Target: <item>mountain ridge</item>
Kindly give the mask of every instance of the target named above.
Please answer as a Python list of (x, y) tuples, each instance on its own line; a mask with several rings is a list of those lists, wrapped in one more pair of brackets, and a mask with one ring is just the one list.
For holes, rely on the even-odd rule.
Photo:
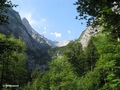
[(55, 44), (59, 42), (54, 42), (46, 38), (42, 35), (41, 35), (34, 30), (29, 23), (27, 19), (23, 18), (23, 21), (21, 18), (18, 12), (14, 10), (11, 8), (7, 9), (8, 11), (6, 15), (9, 16), (9, 21), (8, 19), (9, 24), (3, 25), (0, 26), (0, 33), (7, 35), (5, 36), (10, 36), (11, 34), (16, 38), (22, 37), (20, 38), (26, 43), (27, 51), (26, 50), (27, 59), (25, 64), (26, 64), (28, 70), (31, 72), (36, 68), (39, 68), (39, 71), (47, 70), (49, 69), (49, 65), (48, 67), (47, 62), (51, 61), (52, 60), (49, 54), (48, 55), (48, 50), (52, 47), (56, 47)]
[(25, 18), (20, 19), (22, 20), (23, 26), (24, 24), (27, 29), (29, 33), (33, 38), (38, 40), (38, 42), (40, 38), (43, 38), (46, 42), (46, 43), (52, 47), (59, 47), (66, 46), (69, 42), (69, 40), (64, 40), (59, 42), (57, 41), (53, 41), (47, 38), (40, 34), (32, 28), (32, 27), (29, 23), (29, 21)]
[(27, 68), (29, 71), (33, 71), (34, 69), (34, 68), (38, 67), (40, 70), (41, 71), (49, 68), (47, 64), (47, 62), (51, 60), (49, 55), (47, 51), (51, 48), (50, 47), (46, 42), (46, 41), (41, 38), (40, 39), (41, 42), (39, 42), (34, 38), (32, 37), (30, 33), (25, 26), (26, 25), (23, 25), (21, 18), (18, 12), (17, 12), (11, 8), (9, 8), (7, 14), (8, 17), (9, 15), (9, 20), (7, 21), (11, 23), (4, 25), (2, 25), (0, 27), (0, 33), (2, 33), (8, 36), (12, 34), (15, 38), (17, 38), (21, 37), (22, 40), (26, 43), (27, 51), (26, 50), (27, 57), (26, 64)]
[[(27, 58), (26, 63), (27, 69), (31, 72), (36, 68), (40, 69), (38, 70), (40, 71), (47, 70), (49, 69), (49, 65), (48, 67), (47, 63), (52, 60), (48, 52), (48, 50), (52, 47), (62, 47), (68, 44), (69, 42), (68, 40), (60, 41), (62, 42), (53, 41), (44, 37), (45, 36), (41, 35), (34, 30), (31, 26), (26, 18), (21, 19), (21, 18), (18, 12), (17, 12), (11, 8), (7, 10), (9, 11), (8, 12), (7, 15), (9, 16), (9, 20), (8, 20), (10, 23), (6, 25), (1, 25), (0, 28), (0, 33), (2, 33), (8, 36), (12, 34), (15, 38), (17, 38), (21, 37), (22, 40), (26, 43), (27, 51), (26, 50)], [(81, 43), (83, 46), (84, 47), (86, 46), (89, 39), (91, 35), (95, 35), (99, 30), (99, 28), (96, 33), (96, 29), (91, 29), (93, 28), (89, 27), (87, 29), (83, 31), (83, 34), (81, 34), (79, 39), (78, 39)]]

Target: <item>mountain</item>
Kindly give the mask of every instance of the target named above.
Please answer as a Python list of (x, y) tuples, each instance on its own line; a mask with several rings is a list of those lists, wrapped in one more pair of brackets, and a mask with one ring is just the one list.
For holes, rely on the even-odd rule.
[[(48, 53), (48, 51), (51, 47), (46, 40), (43, 39), (43, 36), (38, 34), (29, 24), (29, 23), (25, 18), (21, 20), (21, 18), (18, 12), (17, 12), (11, 8), (7, 10), (9, 11), (8, 12), (7, 14), (9, 17), (9, 24), (3, 25), (0, 26), (0, 33), (2, 33), (8, 36), (12, 34), (14, 34), (12, 35), (16, 38), (22, 37), (20, 38), (26, 43), (27, 49), (26, 54), (27, 52), (27, 59), (26, 64), (29, 71), (32, 71), (35, 70), (33, 69), (37, 67), (41, 70), (40, 71), (47, 69), (49, 69), (48, 65), (47, 67), (47, 62), (50, 61), (51, 61), (51, 59)], [(27, 24), (28, 26), (28, 27), (26, 26)]]
[(63, 40), (65, 41), (61, 41), (55, 44), (57, 45), (54, 46), (58, 47), (62, 47), (67, 45), (70, 41), (68, 40)]
[[(52, 47), (61, 47), (66, 46), (69, 42), (68, 40), (60, 41), (62, 42), (53, 41), (44, 37), (44, 36), (36, 32), (31, 26), (26, 18), (22, 18), (21, 20), (21, 18), (18, 12), (17, 12), (11, 8), (9, 10), (8, 8), (8, 12), (7, 14), (9, 17), (9, 21), (10, 23), (5, 25), (1, 25), (0, 28), (0, 33), (2, 33), (8, 36), (12, 34), (15, 38), (17, 38), (21, 37), (21, 38), (26, 44), (27, 50), (26, 52), (27, 56), (26, 65), (29, 71), (33, 71), (35, 67), (39, 68), (40, 71), (45, 70), (50, 68), (48, 66), (47, 63), (48, 62), (52, 60), (50, 54), (49, 56), (48, 50)], [(90, 25), (86, 30), (85, 29), (78, 40), (82, 43), (81, 44), (84, 46), (82, 47), (86, 47), (87, 45), (87, 43), (90, 38), (90, 36), (94, 35), (101, 30), (101, 27), (97, 27), (93, 29)]]
[(46, 43), (52, 47), (59, 47), (66, 46), (69, 42), (69, 40), (59, 41), (61, 42), (53, 41), (51, 40), (46, 38), (42, 35), (41, 35), (34, 30), (29, 23), (29, 22), (26, 18), (22, 18), (22, 22), (24, 26), (25, 26), (28, 31), (28, 32), (33, 38), (39, 42), (41, 42), (41, 38), (46, 41)]
[(8, 36), (12, 34), (15, 38), (17, 38), (21, 37), (21, 38), (26, 44), (27, 50), (26, 52), (27, 56), (26, 65), (29, 71), (33, 71), (35, 67), (39, 68), (40, 71), (44, 70), (49, 69), (48, 64), (47, 66), (47, 62), (51, 61), (51, 58), (49, 54), (48, 55), (48, 50), (52, 47), (59, 47), (67, 45), (68, 42), (66, 41), (61, 42), (53, 41), (44, 37), (44, 36), (36, 32), (31, 26), (26, 18), (22, 18), (21, 20), (21, 18), (18, 12), (17, 12), (11, 8), (9, 8), (7, 14), (9, 17), (9, 24), (3, 25), (0, 26), (0, 33), (2, 33)]
[(33, 39), (37, 40), (37, 42), (41, 43), (42, 41), (40, 40), (44, 40), (49, 46), (54, 47), (55, 47), (55, 44), (59, 42), (55, 42), (46, 38), (42, 35), (41, 35), (34, 30), (29, 23), (29, 22), (26, 18), (22, 18), (22, 22), (24, 26), (25, 26), (28, 31), (28, 32), (32, 37)]
[(102, 28), (101, 26), (97, 26), (93, 28), (92, 26), (88, 26), (82, 33), (78, 39), (81, 43), (84, 49), (84, 47), (86, 47), (89, 40), (91, 36), (95, 36)]

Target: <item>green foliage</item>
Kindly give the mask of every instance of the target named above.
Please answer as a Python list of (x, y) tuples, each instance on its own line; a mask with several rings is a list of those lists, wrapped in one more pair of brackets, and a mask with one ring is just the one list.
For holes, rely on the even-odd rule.
[(63, 89), (67, 90), (66, 89), (72, 90), (76, 88), (75, 85), (75, 80), (76, 78), (73, 72), (72, 73), (72, 68), (70, 64), (67, 60), (68, 60), (67, 57), (62, 57), (61, 59), (57, 59), (50, 63), (51, 68), (50, 71), (50, 76), (51, 74), (50, 79), (50, 89), (53, 90), (61, 90), (59, 89), (65, 90)]
[(87, 64), (86, 69), (87, 67), (89, 72), (91, 70), (92, 72), (93, 68), (94, 70), (95, 64), (99, 58), (99, 54), (96, 47), (94, 43), (96, 41), (94, 39), (96, 38), (92, 37), (91, 37), (86, 48), (84, 50), (84, 57), (86, 61), (85, 61)]
[(41, 90), (50, 90), (50, 73), (48, 72), (43, 72), (40, 76), (38, 80), (40, 80), (40, 81), (39, 85)]
[(115, 41), (114, 38), (113, 39), (110, 35), (106, 35), (100, 34), (94, 38), (94, 44), (100, 56), (99, 57), (95, 64), (95, 66), (93, 70), (94, 71), (89, 71), (85, 76), (81, 77), (79, 84), (82, 90), (119, 90), (120, 86), (119, 84), (120, 82), (119, 74), (120, 66), (119, 67), (120, 62), (119, 61), (120, 57), (119, 54), (120, 56), (119, 49), (120, 49), (119, 46), (118, 42)]
[(26, 48), (24, 41), (23, 43), (19, 37), (19, 39), (15, 39), (13, 38), (15, 37), (11, 36), (7, 38), (5, 35), (1, 34), (0, 35), (0, 79), (1, 77), (0, 83), (0, 87), (1, 89), (2, 85), (9, 84), (14, 85), (18, 84), (16, 85), (22, 85), (26, 82), (27, 78), (27, 72), (24, 65), (24, 60), (25, 62), (26, 58), (24, 51), (26, 50), (25, 46)]
[(31, 77), (33, 80), (38, 77), (40, 73), (39, 74), (39, 69), (37, 68), (35, 68), (31, 75)]
[[(120, 29), (120, 23), (119, 18), (120, 20), (120, 15), (114, 11), (112, 11), (112, 8), (116, 5), (113, 5), (114, 0), (85, 0), (78, 0), (74, 5), (78, 5), (77, 10), (78, 14), (79, 12), (80, 20), (86, 19), (87, 20), (87, 25), (90, 25), (92, 21), (93, 22), (93, 26), (96, 25), (103, 25), (103, 30), (97, 36), (91, 37), (86, 48), (83, 49), (81, 43), (78, 41), (71, 41), (66, 47), (62, 48), (55, 48), (50, 50), (49, 53), (51, 56), (55, 56), (53, 57), (53, 61), (49, 63), (50, 69), (49, 71), (46, 71), (39, 74), (38, 70), (35, 70), (32, 75), (33, 79), (32, 82), (28, 83), (26, 87), (24, 88), (30, 90), (30, 89), (35, 90), (119, 90), (120, 86), (120, 57), (120, 43), (115, 40), (120, 37), (120, 32), (119, 27)], [(57, 58), (56, 55), (58, 53), (62, 54), (63, 57)], [(119, 0), (116, 0), (116, 4), (119, 8)]]
[[(72, 42), (71, 42), (67, 45), (62, 57), (61, 58), (57, 58), (51, 62), (49, 62), (50, 70), (48, 71), (46, 71), (40, 74), (38, 74), (38, 70), (36, 75), (36, 69), (35, 72), (31, 75), (36, 76), (37, 74), (37, 76), (31, 83), (27, 83), (29, 84), (24, 88), (30, 90), (30, 89), (45, 90), (119, 90), (120, 86), (120, 77), (119, 79), (120, 71), (120, 60), (119, 62), (120, 56), (120, 46), (118, 42), (109, 34), (106, 32), (103, 33), (100, 33), (96, 36), (91, 38), (88, 43), (87, 47), (83, 49), (81, 45), (78, 41)], [(58, 51), (60, 50), (55, 50)]]
[(49, 49), (48, 54), (49, 52), (49, 54), (52, 58), (52, 60), (56, 59), (58, 57), (57, 54), (61, 55), (62, 56), (64, 51), (66, 47), (67, 46), (62, 46), (64, 47), (57, 47)]
[(12, 7), (16, 7), (18, 5), (12, 4), (11, 0), (0, 0), (0, 25), (2, 25), (8, 23), (8, 19), (9, 17), (5, 14), (7, 13), (7, 9)]
[[(120, 25), (119, 25), (120, 23), (119, 18), (120, 20), (120, 15), (118, 10), (120, 7), (119, 8), (120, 4), (119, 6), (119, 0), (108, 0), (110, 1), (106, 0), (95, 0), (97, 1), (93, 0), (79, 0), (74, 4), (77, 5), (77, 11), (79, 14), (80, 20), (87, 20), (87, 23), (88, 27), (91, 23), (91, 22), (93, 23), (92, 26), (101, 25), (106, 28), (107, 31), (112, 35), (116, 37), (120, 37), (120, 32), (119, 28), (120, 30)], [(115, 9), (113, 11), (113, 7), (117, 9)], [(116, 5), (115, 3), (116, 1)]]
[(50, 71), (44, 72), (43, 72), (35, 79), (34, 80), (31, 84), (32, 85), (28, 85), (31, 83), (28, 83), (28, 84), (25, 88), (29, 90), (29, 89), (38, 90), (70, 90), (77, 89), (76, 84), (76, 77), (73, 72), (72, 69), (71, 64), (67, 61), (67, 57), (64, 56), (64, 57), (57, 59), (52, 62), (49, 63), (50, 67)]
[(76, 40), (75, 42), (70, 42), (66, 47), (65, 52), (64, 50), (64, 55), (68, 57), (68, 60), (71, 64), (74, 69), (74, 72), (79, 76), (83, 75), (86, 71), (86, 69), (84, 59), (84, 55), (82, 46), (80, 42)]
[[(114, 0), (108, 0), (110, 1), (104, 0), (99, 1), (97, 0), (98, 1), (90, 0), (79, 0), (73, 5), (77, 5), (77, 12), (79, 13), (80, 19), (80, 20), (83, 19), (87, 19), (88, 17), (88, 21), (89, 23), (87, 24), (90, 24), (90, 21), (95, 19), (94, 18), (94, 17), (98, 17), (98, 18), (102, 16), (103, 15), (107, 15), (105, 16), (109, 15), (109, 13), (108, 9), (111, 9), (114, 5), (113, 4)], [(118, 1), (116, 0), (116, 1), (118, 5)]]

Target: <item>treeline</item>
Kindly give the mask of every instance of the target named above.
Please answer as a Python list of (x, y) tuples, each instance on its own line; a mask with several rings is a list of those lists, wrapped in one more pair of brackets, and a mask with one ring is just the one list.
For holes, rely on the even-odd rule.
[[(0, 34), (0, 63), (0, 80), (1, 90), (3, 85), (11, 84), (12, 85), (19, 85), (19, 88), (13, 88), (18, 90), (119, 90), (120, 86), (120, 76), (119, 78), (120, 72), (120, 60), (119, 62), (120, 56), (120, 45), (118, 41), (111, 34), (107, 32), (100, 32), (97, 36), (91, 37), (86, 48), (82, 48), (82, 46), (79, 40), (72, 41), (65, 47), (60, 48), (60, 50), (58, 49), (53, 49), (53, 51), (56, 51), (56, 53), (62, 53), (62, 57), (54, 57), (54, 59), (52, 62), (48, 62), (50, 69), (49, 71), (39, 72), (39, 68), (38, 70), (37, 67), (31, 75), (31, 79), (33, 80), (28, 80), (28, 73), (25, 67), (24, 63), (26, 59), (25, 52), (25, 43), (20, 40), (22, 39), (16, 39), (15, 40), (13, 36), (8, 37), (4, 36), (6, 35)], [(5, 88), (4, 86), (3, 90), (5, 89), (6, 90), (13, 89), (11, 86), (11, 88)], [(52, 53), (53, 57), (56, 54)], [(50, 52), (52, 52), (52, 49), (51, 50)]]
[(31, 74), (32, 80), (32, 82), (29, 82), (24, 88), (24, 90), (69, 90), (119, 90), (120, 86), (120, 61), (119, 62), (120, 56), (120, 46), (119, 42), (115, 41), (117, 40), (111, 36), (112, 35), (107, 32), (103, 32), (105, 33), (100, 32), (97, 36), (91, 37), (91, 38), (88, 43), (87, 47), (83, 49), (82, 46), (78, 40), (74, 41), (75, 42), (72, 41), (68, 44), (63, 52), (63, 54), (61, 58), (57, 58), (55, 59), (51, 62), (49, 62), (50, 69), (49, 71), (45, 71), (41, 73), (40, 74), (38, 69), (37, 69)]
[[(26, 90), (119, 90), (120, 86), (120, 36), (120, 32), (119, 27), (120, 29), (120, 23), (119, 18), (120, 20), (120, 15), (118, 11), (119, 7), (119, 0), (116, 0), (114, 4), (113, 2), (115, 1), (111, 0), (110, 1), (104, 0), (100, 1), (88, 0), (90, 1), (83, 0), (79, 0), (74, 4), (78, 6), (77, 11), (79, 14), (81, 20), (86, 19), (88, 20), (87, 24), (90, 25), (92, 21), (94, 21), (93, 26), (97, 24), (98, 25), (103, 25), (103, 30), (99, 34), (95, 36), (90, 39), (86, 48), (82, 48), (82, 46), (78, 40), (71, 42), (68, 44), (63, 52), (62, 57), (56, 58), (58, 57), (54, 57), (54, 59), (52, 62), (48, 62), (50, 69), (49, 71), (39, 72), (39, 68), (38, 70), (37, 67), (31, 75), (31, 81), (28, 80), (28, 73), (26, 69), (25, 70), (25, 66), (24, 62), (26, 58), (25, 51), (25, 43), (22, 42), (21, 39), (16, 39), (15, 40), (13, 36), (7, 37), (1, 33), (0, 36), (0, 90), (3, 89), (7, 90), (11, 89)], [(0, 3), (0, 25), (6, 24), (8, 19), (9, 18), (5, 15), (6, 11), (7, 13), (6, 8), (12, 7), (15, 5), (12, 5), (11, 1), (5, 0), (1, 0)], [(14, 85), (18, 84), (20, 88), (3, 88), (3, 85), (7, 85), (9, 84)], [(117, 5), (113, 10), (112, 8), (116, 5)]]

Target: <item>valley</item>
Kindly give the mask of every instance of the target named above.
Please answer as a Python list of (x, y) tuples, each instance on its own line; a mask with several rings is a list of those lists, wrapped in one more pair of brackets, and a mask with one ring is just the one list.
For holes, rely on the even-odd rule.
[[(78, 38), (74, 40), (53, 41), (49, 38), (47, 38), (42, 34), (38, 33), (31, 25), (31, 16), (29, 13), (29, 21), (25, 18), (20, 16), (19, 12), (16, 11), (12, 8), (17, 6), (10, 1), (2, 0), (0, 3), (0, 62), (0, 90), (119, 90), (120, 88), (120, 40), (119, 42), (120, 34), (120, 26), (119, 1), (96, 1), (90, 0), (86, 2), (85, 0), (79, 0), (73, 5), (77, 5), (76, 11), (80, 14), (75, 18), (83, 21), (83, 19), (87, 20), (86, 25), (87, 25), (86, 29), (82, 31)], [(48, 33), (57, 38), (61, 38), (62, 34), (56, 31)], [(66, 30), (66, 36), (71, 34), (71, 29)], [(44, 26), (43, 28), (46, 34), (48, 29)], [(42, 19), (43, 21), (41, 24), (46, 22), (46, 19)], [(61, 28), (58, 24), (58, 29)]]

